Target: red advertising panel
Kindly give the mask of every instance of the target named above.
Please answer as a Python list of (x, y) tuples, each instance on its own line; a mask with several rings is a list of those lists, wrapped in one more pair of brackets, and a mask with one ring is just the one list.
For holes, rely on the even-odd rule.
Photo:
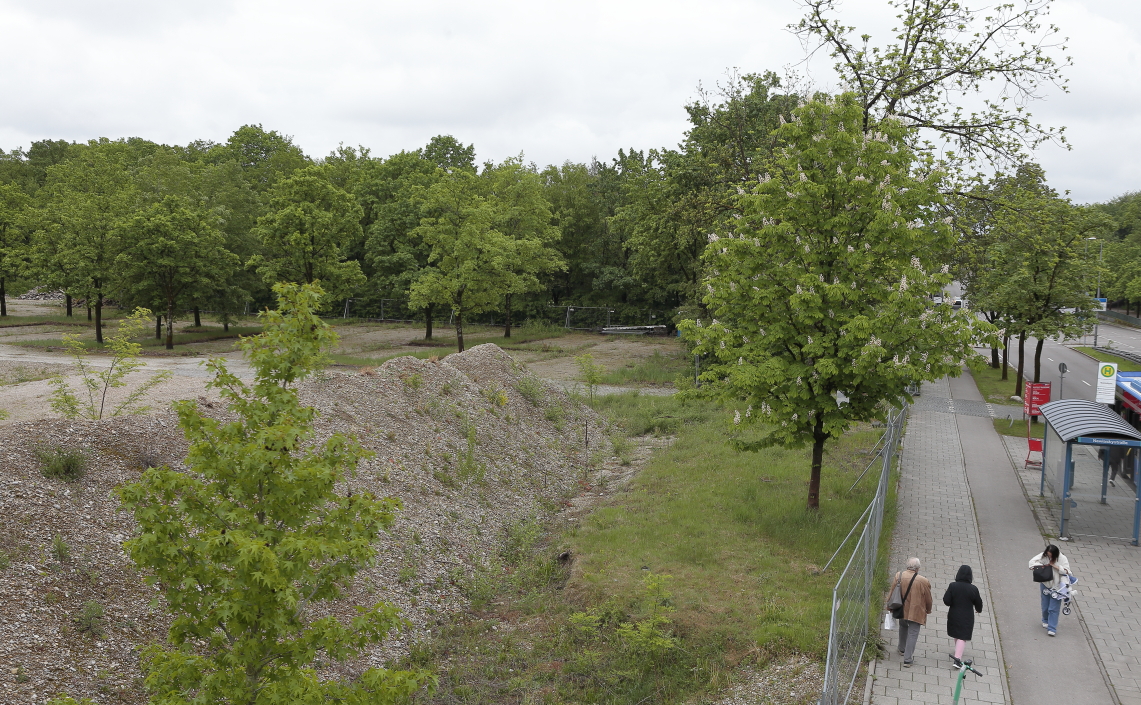
[(1141, 400), (1138, 400), (1136, 396), (1128, 392), (1122, 391), (1123, 397), (1123, 402), (1124, 406), (1138, 413), (1141, 413)]
[(1033, 416), (1038, 416), (1041, 414), (1039, 406), (1050, 402), (1051, 387), (1051, 383), (1036, 383), (1027, 381), (1025, 384), (1024, 402), (1024, 406), (1023, 410), (1026, 415)]

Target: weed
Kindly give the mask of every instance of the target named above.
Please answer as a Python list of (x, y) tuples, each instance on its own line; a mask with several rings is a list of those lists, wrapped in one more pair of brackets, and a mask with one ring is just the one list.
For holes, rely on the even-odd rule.
[(417, 576), (417, 571), (414, 565), (410, 564), (406, 564), (399, 569), (398, 576), (398, 581), (402, 584), (408, 584), (415, 580)]
[(88, 465), (88, 458), (85, 452), (79, 449), (56, 446), (40, 446), (33, 451), (41, 466), (41, 472), (46, 478), (61, 479), (68, 482), (73, 482), (81, 478), (86, 472)]
[(614, 433), (610, 438), (613, 454), (613, 456), (618, 457), (621, 465), (626, 466), (630, 465), (632, 461), (631, 454), (633, 450), (633, 444), (629, 438), (623, 433)]
[(389, 430), (385, 435), (386, 439), (390, 442), (395, 442), (397, 438), (397, 434), (393, 431)]
[(60, 593), (53, 591), (49, 591), (44, 594), (44, 602), (49, 605), (55, 605), (60, 603), (63, 599)]
[(97, 705), (95, 701), (86, 697), (82, 697), (78, 700), (65, 693), (49, 700), (45, 701), (44, 705)]
[(415, 373), (403, 379), (405, 386), (414, 390), (419, 389), (423, 384), (423, 376), (419, 373)]
[(678, 377), (684, 375), (687, 380), (692, 377), (692, 361), (687, 355), (654, 353), (650, 356), (636, 362), (631, 362), (611, 372), (603, 374), (600, 381), (605, 384), (623, 385), (628, 384), (643, 384), (664, 386), (676, 383)]
[(507, 405), (509, 400), (506, 392), (497, 386), (493, 386), (481, 390), (481, 393), (490, 405), (497, 407), (503, 407)]
[(461, 480), (465, 482), (472, 479), (482, 481), (485, 475), (486, 467), (476, 459), (475, 453), (478, 442), (476, 425), (469, 420), (465, 420), (463, 427), (466, 438), (466, 448), (463, 453), (458, 455), (457, 471)]
[(557, 430), (562, 431), (563, 429), (563, 423), (565, 416), (565, 411), (561, 405), (556, 404), (549, 407), (544, 411), (544, 417), (555, 426)]
[(19, 666), (16, 670), (16, 682), (21, 683), (28, 682), (30, 679), (23, 667)]
[(453, 393), (458, 387), (458, 382), (451, 380), (441, 385), (440, 390), (441, 394), (445, 395), (449, 395)]
[(515, 386), (520, 395), (534, 406), (538, 407), (542, 404), (544, 388), (542, 382), (532, 375), (527, 375), (518, 381)]
[(449, 488), (453, 488), (457, 485), (455, 478), (445, 471), (433, 469), (432, 473), (433, 477), (443, 485)]
[(579, 368), (580, 372), (580, 379), (586, 386), (588, 393), (589, 400), (593, 403), (593, 394), (595, 386), (601, 383), (605, 370), (602, 366), (595, 363), (591, 353), (585, 353), (574, 358)]
[(104, 609), (97, 601), (87, 601), (84, 605), (81, 613), (74, 620), (80, 633), (87, 633), (95, 637), (102, 637), (104, 632), (103, 622), (105, 615)]
[(0, 570), (3, 570), (10, 566), (11, 560), (9, 554), (3, 551), (0, 551)]
[(160, 458), (156, 452), (150, 449), (141, 449), (136, 454), (134, 460), (134, 466), (139, 469), (144, 471), (153, 468), (158, 467), (162, 464)]
[(70, 561), (71, 555), (70, 547), (62, 537), (61, 535), (57, 534), (53, 537), (52, 543), (51, 554), (55, 561), (62, 564)]

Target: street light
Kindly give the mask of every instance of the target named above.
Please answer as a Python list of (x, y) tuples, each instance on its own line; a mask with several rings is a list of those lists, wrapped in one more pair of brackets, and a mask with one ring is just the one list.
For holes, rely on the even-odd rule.
[[(1100, 286), (1101, 270), (1104, 246), (1104, 242), (1095, 237), (1088, 237), (1087, 240), (1086, 250), (1088, 254), (1088, 241), (1093, 240), (1099, 242), (1099, 263), (1096, 298), (1100, 307), (1101, 302), (1100, 291)], [(1098, 347), (1099, 321), (1095, 312), (1095, 335), (1094, 348)]]

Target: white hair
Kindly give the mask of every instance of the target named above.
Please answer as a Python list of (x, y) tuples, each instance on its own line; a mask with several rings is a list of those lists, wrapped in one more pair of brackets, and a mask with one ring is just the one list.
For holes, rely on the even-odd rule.
[(906, 566), (907, 570), (913, 570), (917, 572), (921, 569), (921, 561), (916, 557), (911, 557), (907, 559)]

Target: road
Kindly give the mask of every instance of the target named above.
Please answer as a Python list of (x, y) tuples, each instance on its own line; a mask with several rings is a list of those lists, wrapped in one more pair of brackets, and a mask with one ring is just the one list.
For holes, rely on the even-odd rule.
[[(1052, 399), (1071, 398), (1094, 400), (1098, 362), (1071, 348), (1078, 345), (1093, 346), (1093, 335), (1082, 338), (1067, 340), (1064, 345), (1055, 340), (1048, 340), (1044, 343), (1042, 357), (1042, 375), (1040, 381), (1052, 383)], [(1098, 344), (1141, 354), (1141, 331), (1103, 323), (1099, 327)], [(1025, 344), (1026, 358), (1025, 373), (1028, 378), (1033, 377), (1033, 358), (1036, 340), (1028, 339)], [(1012, 340), (1010, 353), (1011, 377), (1018, 363), (1017, 341)], [(1063, 382), (1057, 366), (1063, 361), (1069, 367)], [(978, 349), (989, 358), (989, 349)]]

